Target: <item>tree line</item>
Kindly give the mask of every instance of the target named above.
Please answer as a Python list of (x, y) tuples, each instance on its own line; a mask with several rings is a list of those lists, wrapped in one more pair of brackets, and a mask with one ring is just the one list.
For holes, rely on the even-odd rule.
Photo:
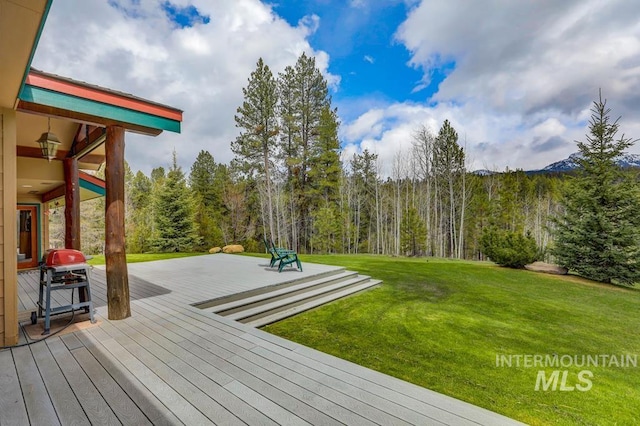
[[(637, 186), (633, 173), (616, 172), (611, 159), (632, 144), (627, 138), (599, 163), (595, 173), (608, 178), (587, 190), (576, 185), (576, 179), (565, 174), (528, 174), (521, 170), (509, 170), (499, 173), (476, 174), (468, 171), (466, 153), (455, 128), (445, 119), (437, 133), (422, 125), (413, 131), (410, 149), (397, 151), (391, 165), (382, 165), (376, 153), (367, 150), (342, 159), (338, 134), (340, 124), (336, 109), (332, 107), (327, 83), (312, 58), (302, 54), (294, 65), (275, 76), (261, 58), (243, 90), (244, 100), (234, 117), (240, 134), (230, 145), (235, 156), (230, 164), (217, 163), (209, 151), (201, 150), (187, 175), (178, 165), (176, 152), (168, 169), (157, 167), (148, 175), (126, 169), (126, 229), (128, 253), (202, 250), (228, 244), (242, 244), (247, 251), (262, 252), (264, 238), (302, 253), (366, 253), (408, 256), (429, 256), (484, 260), (490, 252), (495, 261), (499, 253), (488, 246), (518, 244), (511, 252), (532, 252), (524, 258), (548, 259), (551, 255), (568, 265), (566, 237), (574, 234), (575, 217), (584, 216), (583, 205), (605, 186), (615, 184), (627, 175), (625, 190), (616, 200), (630, 200), (629, 212), (638, 207)], [(82, 203), (84, 250), (97, 253), (103, 250), (103, 199)], [(599, 139), (593, 127), (609, 125), (607, 111), (599, 110), (600, 117), (592, 118), (592, 138)], [(56, 242), (56, 233), (63, 215), (51, 215), (51, 239)], [(573, 193), (584, 194), (577, 208), (567, 197)], [(588, 145), (578, 144), (586, 158), (591, 158)], [(560, 252), (554, 241), (560, 235)], [(382, 175), (383, 166), (392, 173)], [(595, 151), (606, 149), (601, 146), (590, 148)], [(582, 240), (570, 247), (585, 245)]]

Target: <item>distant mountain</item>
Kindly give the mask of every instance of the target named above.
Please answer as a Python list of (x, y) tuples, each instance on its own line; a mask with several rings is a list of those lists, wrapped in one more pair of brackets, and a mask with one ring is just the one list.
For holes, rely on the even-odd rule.
[[(538, 171), (533, 172), (567, 172), (578, 168), (579, 166), (576, 160), (582, 157), (581, 153), (577, 152), (572, 154), (566, 159), (553, 163)], [(636, 167), (640, 168), (640, 155), (634, 154), (623, 154), (616, 159), (616, 163), (622, 168), (629, 168)]]
[(498, 173), (498, 172), (493, 171), (485, 169), (480, 169), (472, 172), (470, 173), (472, 173), (479, 176), (489, 176)]
[(572, 154), (567, 158), (549, 165), (540, 170), (542, 172), (565, 172), (573, 170), (578, 168), (579, 166), (576, 160), (581, 158), (583, 155), (579, 152)]
[[(577, 152), (572, 154), (566, 159), (550, 164), (542, 169), (525, 171), (526, 174), (531, 175), (549, 173), (557, 173), (568, 172), (579, 168), (577, 161), (583, 155), (579, 152)], [(622, 168), (640, 168), (640, 155), (634, 154), (623, 154), (617, 158), (616, 163)], [(480, 169), (472, 172), (474, 174), (480, 176), (488, 176), (501, 173), (485, 169)]]

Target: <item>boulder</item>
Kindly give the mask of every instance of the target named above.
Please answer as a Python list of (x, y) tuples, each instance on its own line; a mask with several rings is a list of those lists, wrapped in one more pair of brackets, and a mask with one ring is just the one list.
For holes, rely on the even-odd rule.
[(236, 253), (240, 253), (244, 252), (244, 247), (241, 245), (236, 245), (228, 245), (223, 247), (222, 249), (223, 253), (231, 254)]
[(560, 266), (547, 263), (543, 262), (535, 262), (526, 266), (525, 264), (525, 269), (536, 272), (540, 272), (544, 273), (560, 275), (565, 275), (568, 273), (568, 269)]
[(222, 248), (220, 247), (214, 247), (209, 250), (210, 255), (211, 254), (215, 254), (218, 253), (222, 251)]

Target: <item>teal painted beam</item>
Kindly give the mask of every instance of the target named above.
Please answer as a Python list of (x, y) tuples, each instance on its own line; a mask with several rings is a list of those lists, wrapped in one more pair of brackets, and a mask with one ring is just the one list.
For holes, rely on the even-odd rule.
[(93, 192), (101, 196), (105, 196), (106, 194), (106, 189), (99, 186), (91, 182), (84, 180), (80, 177), (79, 182), (80, 187)]
[(109, 119), (160, 130), (165, 130), (180, 133), (182, 124), (178, 121), (120, 107), (73, 96), (36, 87), (26, 84), (22, 90), (18, 99), (23, 101), (53, 107)]

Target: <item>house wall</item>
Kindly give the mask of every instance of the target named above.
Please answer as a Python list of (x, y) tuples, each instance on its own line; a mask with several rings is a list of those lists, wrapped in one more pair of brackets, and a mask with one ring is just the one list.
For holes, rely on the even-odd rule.
[(2, 222), (0, 230), (0, 344), (5, 345), (12, 345), (18, 343), (17, 297), (16, 214), (17, 195), (16, 172), (16, 115), (14, 110), (0, 108), (0, 216), (2, 216)]

